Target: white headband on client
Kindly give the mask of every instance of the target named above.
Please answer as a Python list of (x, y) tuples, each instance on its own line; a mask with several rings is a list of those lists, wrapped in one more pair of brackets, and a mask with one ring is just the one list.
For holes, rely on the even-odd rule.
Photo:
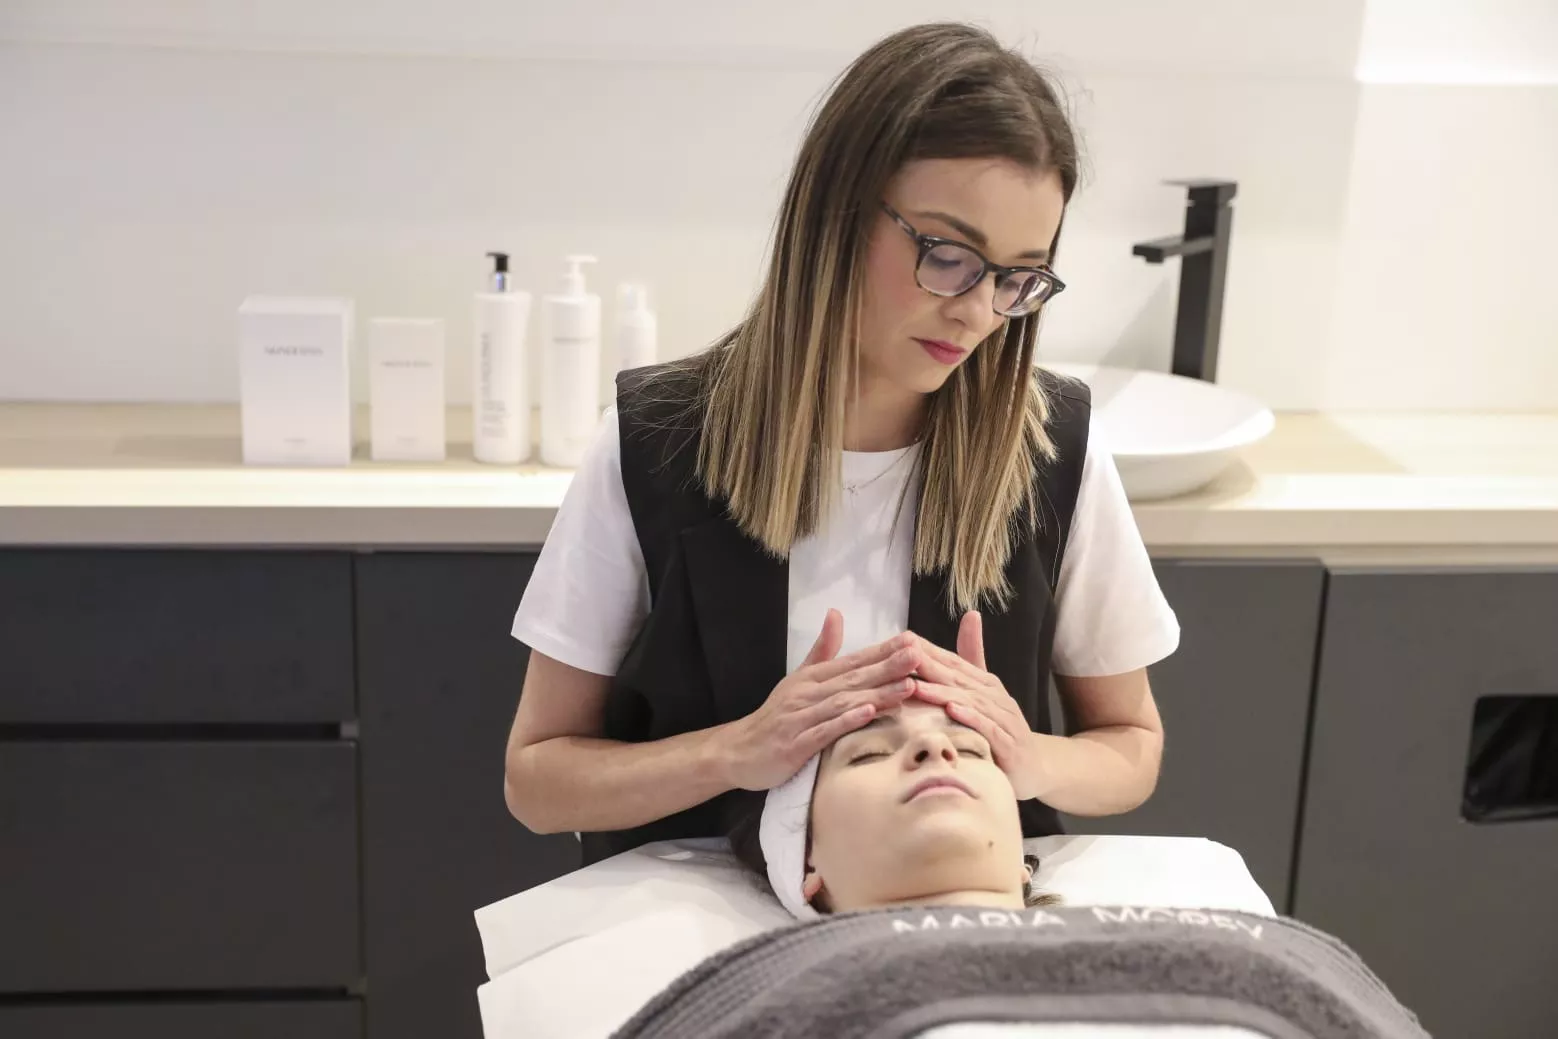
[(782, 905), (794, 916), (800, 919), (816, 918), (820, 915), (805, 899), (803, 888), (806, 871), (807, 843), (810, 806), (816, 781), (820, 759), (819, 755), (813, 757), (794, 776), (767, 793), (760, 823), (759, 838), (770, 884)]

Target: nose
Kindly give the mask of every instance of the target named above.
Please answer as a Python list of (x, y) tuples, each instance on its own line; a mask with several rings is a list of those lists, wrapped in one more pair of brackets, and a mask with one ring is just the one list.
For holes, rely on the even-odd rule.
[(1002, 319), (993, 309), (996, 275), (991, 271), (977, 284), (962, 295), (946, 299), (942, 310), (946, 316), (974, 332), (981, 341), (994, 331)]
[(913, 770), (930, 765), (942, 764), (956, 766), (958, 759), (957, 751), (946, 732), (938, 728), (921, 731), (908, 740), (905, 748), (908, 753), (909, 769)]

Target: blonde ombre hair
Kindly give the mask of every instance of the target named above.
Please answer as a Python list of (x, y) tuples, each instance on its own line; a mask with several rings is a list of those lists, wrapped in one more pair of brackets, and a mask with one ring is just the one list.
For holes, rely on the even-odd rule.
[[(696, 408), (702, 415), (697, 468), (706, 494), (725, 501), (734, 522), (767, 550), (783, 559), (797, 539), (814, 533), (839, 483), (845, 418), (859, 365), (865, 251), (883, 192), (905, 163), (922, 158), (1003, 158), (1035, 170), (1055, 170), (1068, 203), (1077, 181), (1077, 148), (1057, 94), (1033, 64), (973, 26), (936, 24), (910, 28), (885, 38), (851, 63), (813, 119), (800, 149), (778, 216), (769, 270), (747, 318), (714, 347), (686, 362), (699, 374)], [(915, 573), (947, 572), (953, 612), (1009, 601), (1005, 568), (1016, 541), (1042, 520), (1036, 469), (1056, 452), (1046, 428), (1049, 407), (1032, 370), (1039, 314), (1008, 321), (959, 367), (929, 401), (920, 457), (923, 479), (913, 554)]]

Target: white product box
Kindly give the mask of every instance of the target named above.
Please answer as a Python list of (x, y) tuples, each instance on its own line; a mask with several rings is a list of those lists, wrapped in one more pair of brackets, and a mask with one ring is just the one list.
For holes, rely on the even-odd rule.
[(369, 377), (371, 458), (376, 461), (443, 461), (446, 455), (445, 418), (445, 354), (443, 321), (437, 319), (375, 318), (369, 322)]
[(355, 308), (351, 299), (250, 296), (239, 308), (240, 348), (240, 399), (244, 463), (259, 465), (343, 466), (350, 464), (352, 452), (352, 408), (350, 384), (350, 356)]

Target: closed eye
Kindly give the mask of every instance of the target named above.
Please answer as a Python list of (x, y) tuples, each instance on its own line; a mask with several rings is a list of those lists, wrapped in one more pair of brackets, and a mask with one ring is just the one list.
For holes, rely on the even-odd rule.
[(859, 753), (849, 758), (848, 765), (854, 765), (881, 758), (888, 757), (887, 753), (883, 751), (869, 751)]
[(981, 760), (985, 759), (988, 755), (982, 748), (970, 747), (959, 748), (960, 755), (970, 756)]
[(940, 270), (949, 270), (962, 267), (970, 261), (966, 255), (946, 255), (932, 250), (927, 256), (925, 262), (930, 265)]

